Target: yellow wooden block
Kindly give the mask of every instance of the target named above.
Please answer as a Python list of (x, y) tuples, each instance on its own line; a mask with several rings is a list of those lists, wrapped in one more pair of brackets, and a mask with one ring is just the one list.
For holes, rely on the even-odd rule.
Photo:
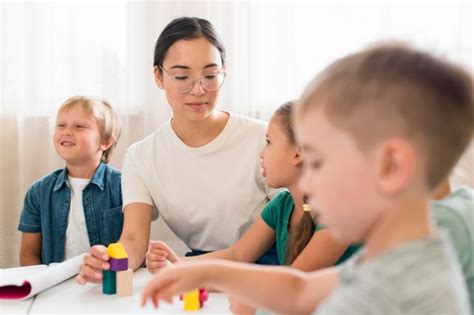
[(184, 303), (184, 310), (191, 311), (199, 310), (200, 309), (199, 292), (199, 291), (200, 290), (196, 289), (189, 292), (185, 293), (184, 293), (183, 297)]
[(112, 243), (108, 245), (107, 252), (111, 258), (121, 259), (124, 258), (128, 258), (128, 256), (123, 244), (119, 243)]
[(117, 295), (122, 297), (129, 296), (133, 295), (133, 273), (132, 269), (127, 269), (129, 270), (119, 271), (116, 274), (116, 281)]

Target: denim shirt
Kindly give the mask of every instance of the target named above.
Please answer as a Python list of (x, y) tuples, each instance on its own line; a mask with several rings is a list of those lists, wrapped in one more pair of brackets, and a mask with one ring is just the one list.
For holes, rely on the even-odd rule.
[[(18, 228), (21, 232), (41, 233), (41, 259), (43, 264), (48, 264), (54, 262), (61, 262), (64, 258), (65, 239), (68, 222), (68, 217), (71, 204), (71, 191), (67, 182), (67, 169), (60, 169), (34, 182), (26, 194)], [(83, 207), (90, 246), (101, 244), (106, 246), (110, 243), (115, 242), (119, 239), (123, 225), (121, 182), (121, 172), (101, 162), (90, 181), (83, 191)]]

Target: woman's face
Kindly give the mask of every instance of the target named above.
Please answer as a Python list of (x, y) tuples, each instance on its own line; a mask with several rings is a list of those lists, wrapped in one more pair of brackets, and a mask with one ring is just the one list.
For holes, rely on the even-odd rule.
[[(205, 38), (198, 38), (189, 40), (180, 40), (174, 43), (168, 50), (164, 59), (163, 64), (164, 71), (155, 67), (154, 72), (155, 80), (158, 87), (164, 89), (168, 101), (173, 111), (174, 118), (182, 120), (195, 121), (200, 121), (204, 120), (210, 116), (214, 110), (219, 90), (211, 91), (205, 90), (201, 84), (202, 79), (211, 77), (223, 69), (220, 51)], [(188, 80), (190, 75), (197, 79), (191, 91), (183, 93), (178, 86), (186, 77)]]

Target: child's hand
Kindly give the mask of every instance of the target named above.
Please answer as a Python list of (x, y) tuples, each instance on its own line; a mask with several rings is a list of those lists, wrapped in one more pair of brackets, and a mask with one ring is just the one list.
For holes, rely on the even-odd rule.
[(146, 266), (149, 272), (154, 273), (163, 268), (167, 266), (166, 259), (173, 263), (179, 262), (179, 258), (173, 250), (167, 245), (161, 241), (156, 241), (150, 240), (148, 252), (146, 254)]
[(79, 274), (76, 278), (76, 282), (82, 285), (88, 282), (100, 283), (102, 279), (102, 270), (106, 270), (110, 268), (110, 264), (108, 263), (109, 257), (106, 247), (101, 245), (97, 245), (92, 247), (87, 255), (83, 258), (83, 263), (80, 267), (80, 271)]
[(158, 307), (159, 300), (164, 300), (171, 304), (173, 296), (179, 293), (184, 293), (203, 286), (208, 274), (212, 268), (212, 265), (195, 261), (193, 262), (187, 262), (179, 263), (173, 268), (167, 268), (161, 269), (145, 287), (142, 293), (142, 298), (141, 305), (144, 306), (149, 298), (151, 299), (155, 308)]
[(256, 308), (253, 307), (243, 303), (238, 299), (231, 295), (228, 299), (229, 303), (229, 307), (230, 311), (234, 314), (249, 315), (254, 315), (256, 312)]

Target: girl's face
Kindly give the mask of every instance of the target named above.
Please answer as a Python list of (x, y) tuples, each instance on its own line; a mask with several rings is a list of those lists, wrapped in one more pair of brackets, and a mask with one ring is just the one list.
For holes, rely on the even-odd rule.
[[(187, 40), (179, 40), (169, 47), (163, 62), (163, 66), (164, 70), (160, 71), (156, 66), (154, 72), (155, 80), (159, 88), (164, 89), (169, 103), (173, 110), (174, 118), (192, 121), (201, 121), (206, 119), (213, 113), (219, 92), (219, 90), (211, 91), (205, 90), (202, 86), (200, 81), (207, 77), (214, 75), (223, 69), (220, 52), (217, 48), (204, 38)], [(178, 87), (179, 81), (189, 77), (190, 75), (197, 79), (192, 89), (187, 93), (180, 92)]]
[(57, 152), (60, 157), (70, 164), (86, 164), (89, 162), (99, 162), (103, 153), (110, 145), (101, 143), (101, 137), (98, 124), (95, 118), (88, 112), (79, 105), (74, 105), (58, 114), (53, 139), (54, 145)]
[(299, 174), (299, 172), (296, 172), (297, 168), (301, 162), (296, 145), (290, 143), (280, 124), (279, 120), (274, 117), (269, 122), (266, 135), (266, 145), (260, 155), (262, 161), (261, 165), (263, 170), (263, 175), (266, 179), (267, 186), (274, 188), (287, 187), (296, 181)]

